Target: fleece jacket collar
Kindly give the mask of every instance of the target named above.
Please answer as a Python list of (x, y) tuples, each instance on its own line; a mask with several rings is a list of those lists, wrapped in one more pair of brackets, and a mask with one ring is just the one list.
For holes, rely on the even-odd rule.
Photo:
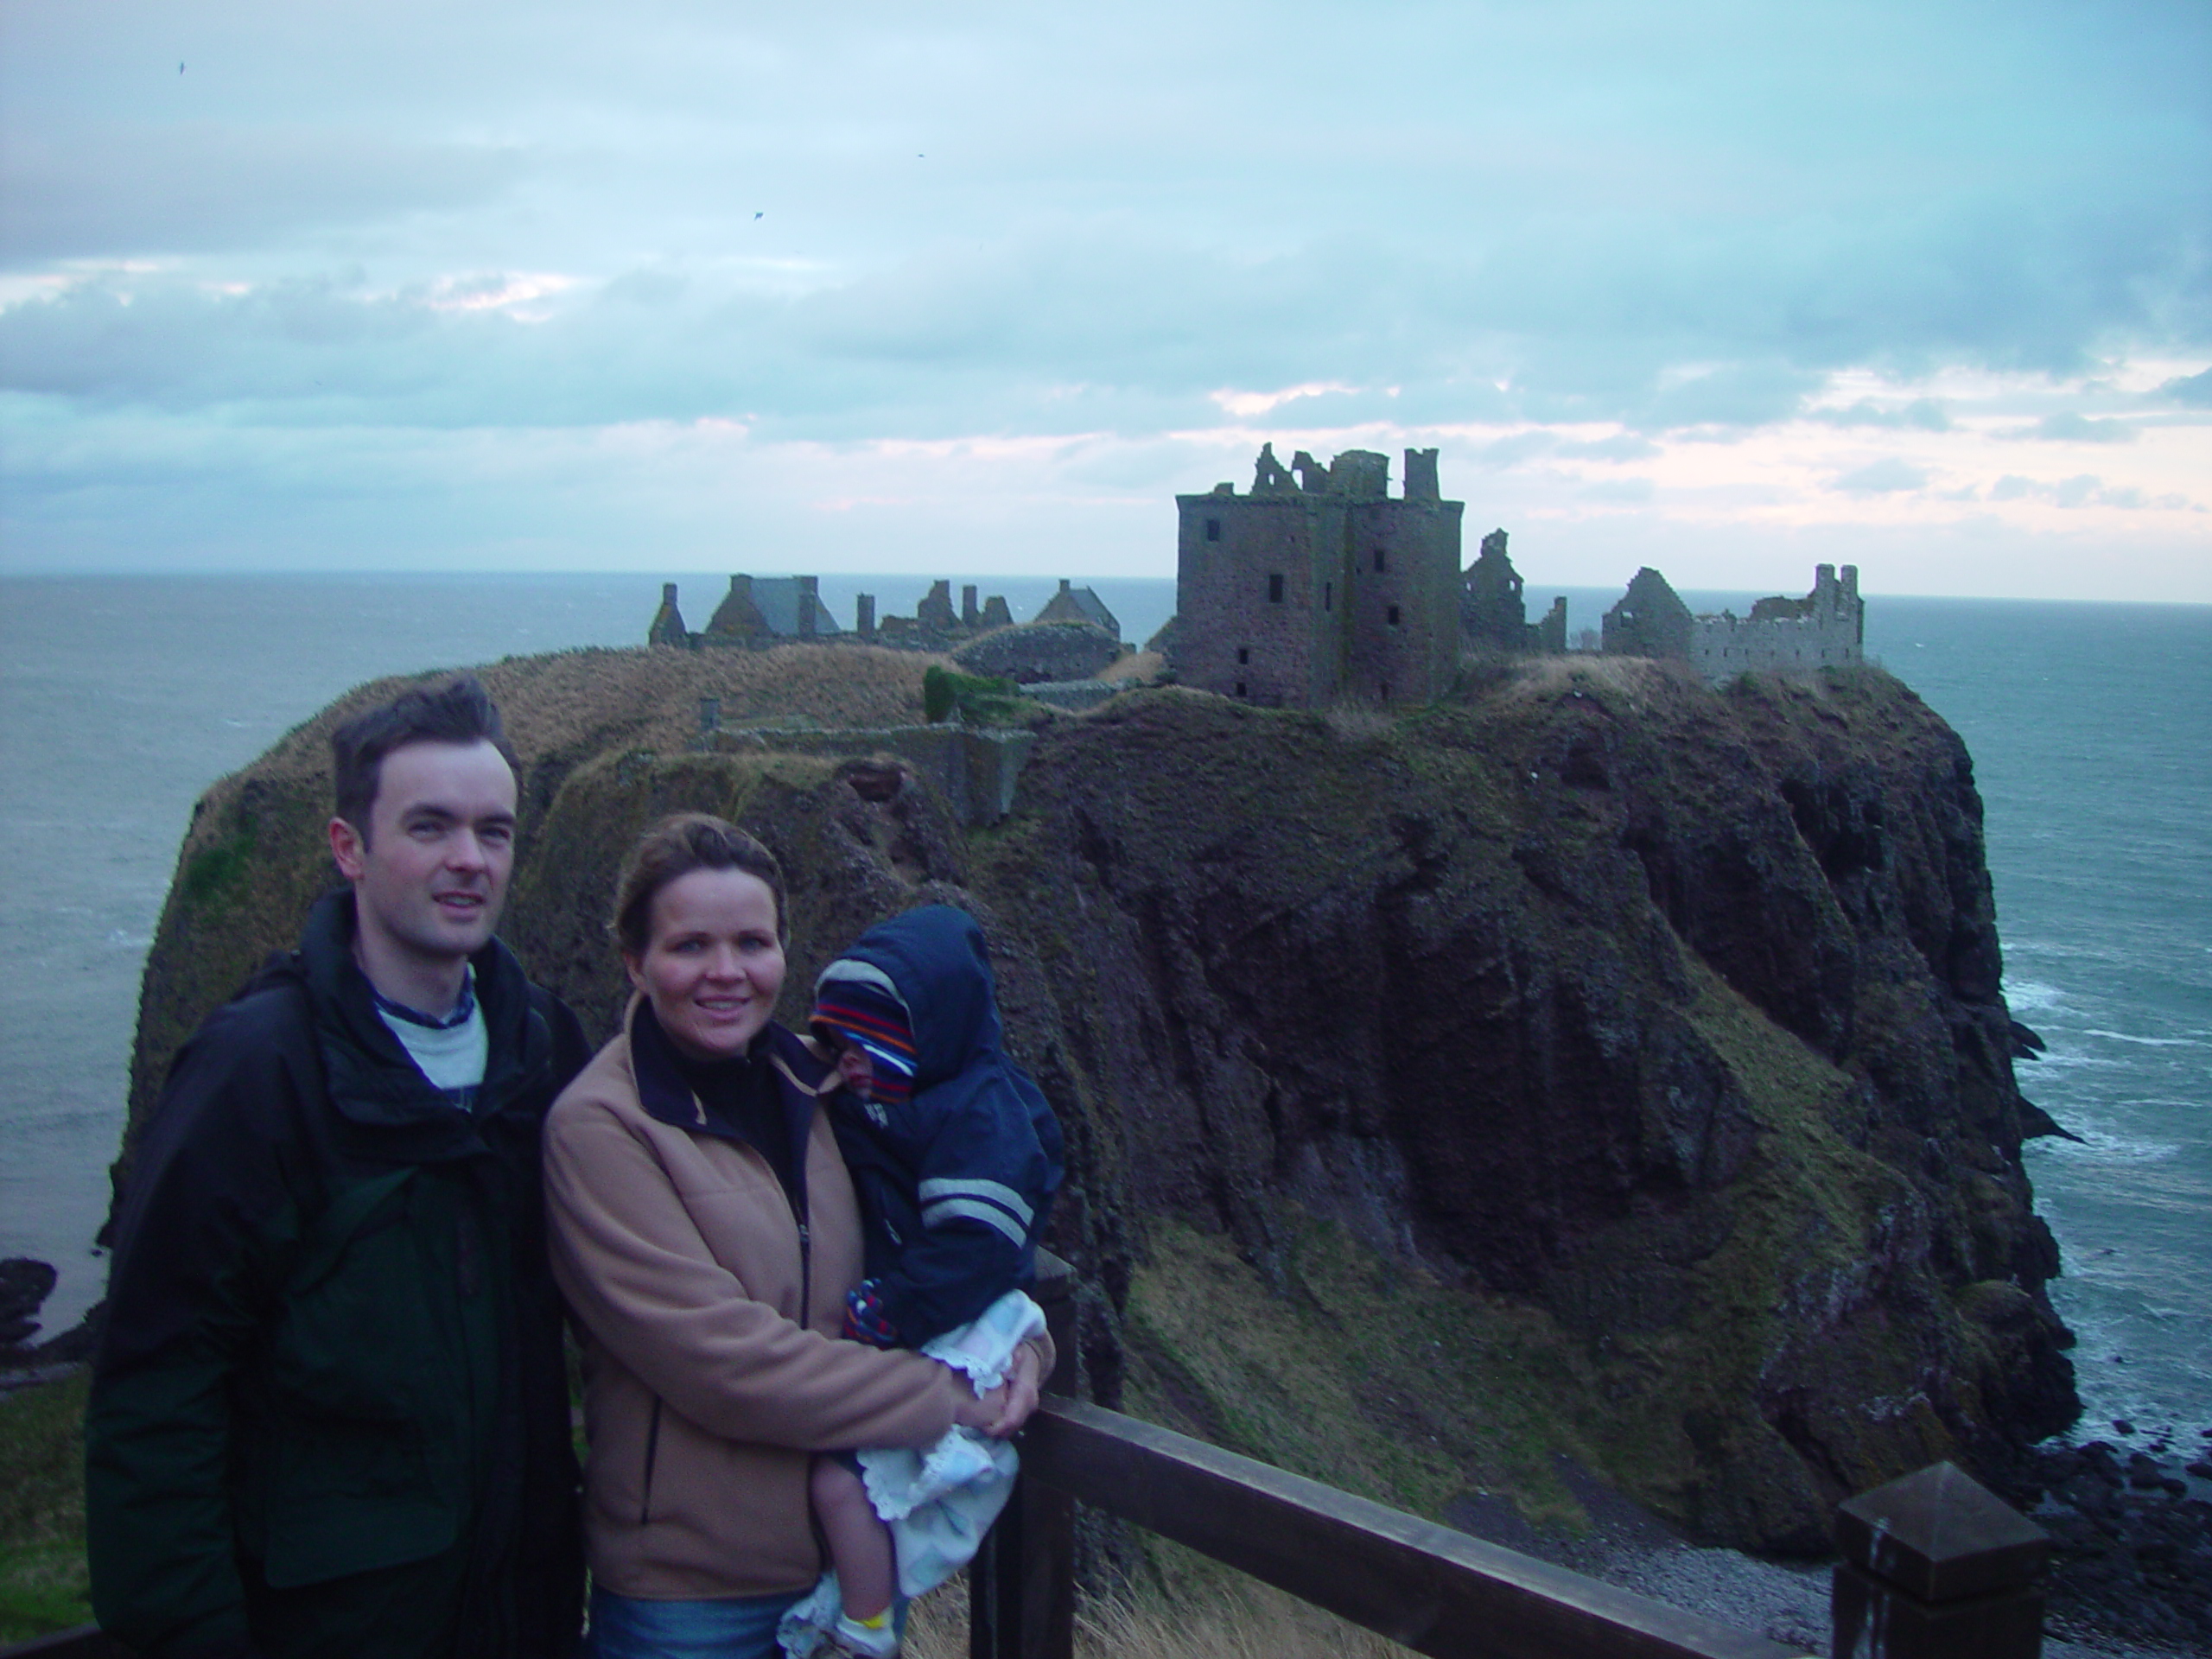
[[(639, 1103), (649, 1116), (672, 1127), (760, 1147), (741, 1124), (732, 1123), (707, 1110), (683, 1074), (671, 1041), (643, 995), (633, 995), (625, 1018)], [(798, 1166), (778, 1173), (790, 1191), (803, 1191), (804, 1150), (819, 1096), (836, 1085), (836, 1073), (798, 1038), (772, 1020), (753, 1040), (746, 1055), (747, 1065), (770, 1067), (778, 1082), (777, 1096), (785, 1117), (786, 1141)]]

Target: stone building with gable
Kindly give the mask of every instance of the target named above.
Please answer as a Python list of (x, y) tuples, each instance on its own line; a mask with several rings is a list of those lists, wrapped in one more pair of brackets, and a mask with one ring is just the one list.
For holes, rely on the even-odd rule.
[(1631, 580), (1623, 598), (1604, 614), (1601, 624), (1602, 651), (1607, 654), (1687, 660), (1690, 656), (1695, 619), (1661, 572), (1650, 567), (1642, 567)]
[(1074, 588), (1070, 579), (1059, 578), (1058, 593), (1040, 609), (1033, 620), (1038, 623), (1084, 623), (1103, 630), (1118, 641), (1122, 635), (1118, 620), (1090, 587)]
[(1404, 493), (1389, 494), (1389, 457), (1363, 450), (1345, 450), (1325, 467), (1302, 450), (1285, 469), (1268, 444), (1258, 456), (1251, 493), (1240, 497), (1229, 482), (1205, 494), (1180, 495), (1175, 667), (1183, 683), (1268, 706), (1314, 706), (1347, 696), (1383, 703), (1427, 701), (1448, 687), (1456, 664), (1459, 638), (1459, 580), (1463, 503), (1441, 499), (1435, 450), (1406, 450)]

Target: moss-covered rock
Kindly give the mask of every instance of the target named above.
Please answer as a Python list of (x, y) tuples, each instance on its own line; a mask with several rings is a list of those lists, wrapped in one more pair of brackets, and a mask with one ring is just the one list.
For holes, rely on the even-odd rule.
[[(2056, 1255), (2030, 1203), (1978, 803), (1964, 747), (1905, 687), (1876, 670), (1740, 681), (1722, 694), (1654, 663), (1554, 658), (1517, 666), (1407, 719), (1265, 710), (1173, 688), (1131, 693), (1090, 717), (1042, 725), (1011, 817), (967, 835), (896, 761), (690, 751), (692, 698), (720, 695), (727, 719), (775, 713), (836, 727), (918, 719), (925, 658), (823, 648), (769, 654), (608, 653), (508, 663), (487, 672), (524, 760), (524, 847), (505, 935), (603, 1034), (624, 995), (605, 925), (617, 864), (638, 830), (664, 811), (694, 806), (735, 817), (775, 848), (791, 878), (794, 949), (784, 1013), (798, 1018), (815, 970), (874, 918), (930, 898), (971, 906), (992, 935), (1010, 1040), (1067, 1125), (1072, 1175), (1052, 1241), (1085, 1275), (1082, 1357), (1090, 1391), (1324, 1478), (1441, 1515), (1463, 1491), (1507, 1492), (1535, 1516), (1573, 1516), (1552, 1459), (1565, 1453), (1712, 1539), (1775, 1548), (1816, 1546), (1834, 1500), (1941, 1456), (1975, 1459), (2062, 1427), (2075, 1409), (2063, 1333), (2042, 1292)], [(271, 945), (286, 943), (325, 874), (320, 752), (334, 710), (202, 802), (149, 969), (134, 1098), (143, 1108), (175, 1041)], [(773, 683), (704, 683), (785, 658)]]

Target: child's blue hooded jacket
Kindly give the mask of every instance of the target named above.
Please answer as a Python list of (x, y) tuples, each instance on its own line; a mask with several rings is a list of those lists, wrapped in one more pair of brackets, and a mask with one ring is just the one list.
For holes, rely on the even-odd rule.
[(833, 1123), (860, 1197), (865, 1231), (865, 1268), (900, 1345), (913, 1347), (974, 1319), (1005, 1292), (1033, 1282), (1034, 1250), (1063, 1175), (1061, 1128), (1038, 1087), (1006, 1054), (985, 941), (977, 923), (962, 910), (941, 905), (911, 911), (868, 929), (823, 975), (824, 981), (857, 977), (890, 991), (906, 1007), (915, 1042), (913, 1092), (910, 1101), (888, 1107), (842, 1092), (832, 1097)]

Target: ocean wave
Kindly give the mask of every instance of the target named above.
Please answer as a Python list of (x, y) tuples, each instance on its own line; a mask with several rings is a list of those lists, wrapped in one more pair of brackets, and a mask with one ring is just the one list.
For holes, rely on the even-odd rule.
[(2101, 1028), (2088, 1028), (2082, 1035), (2103, 1038), (2151, 1047), (2212, 1047), (2212, 1044), (2199, 1037), (2164, 1038), (2143, 1036)]
[(131, 950), (144, 950), (151, 944), (151, 936), (140, 936), (121, 929), (115, 929), (108, 933), (105, 942), (111, 946)]
[(2032, 980), (2014, 981), (2009, 977), (2003, 982), (2002, 994), (2008, 1007), (2015, 1015), (2064, 1007), (2069, 1000), (2068, 993), (2060, 987)]
[(2032, 1143), (2042, 1155), (2066, 1162), (2111, 1164), (2138, 1164), (2161, 1161), (2176, 1156), (2182, 1149), (2174, 1143), (2116, 1134), (2089, 1121), (2060, 1115), (2077, 1141), (2040, 1140)]
[(2071, 1070), (2113, 1070), (2127, 1068), (2135, 1063), (2125, 1059), (2091, 1054), (2068, 1048), (2054, 1046), (2034, 1057), (2031, 1062), (2022, 1062), (2024, 1065), (2031, 1064), (2039, 1069), (2032, 1072), (2024, 1071), (2019, 1074), (2024, 1079), (2048, 1076), (2050, 1071)]

